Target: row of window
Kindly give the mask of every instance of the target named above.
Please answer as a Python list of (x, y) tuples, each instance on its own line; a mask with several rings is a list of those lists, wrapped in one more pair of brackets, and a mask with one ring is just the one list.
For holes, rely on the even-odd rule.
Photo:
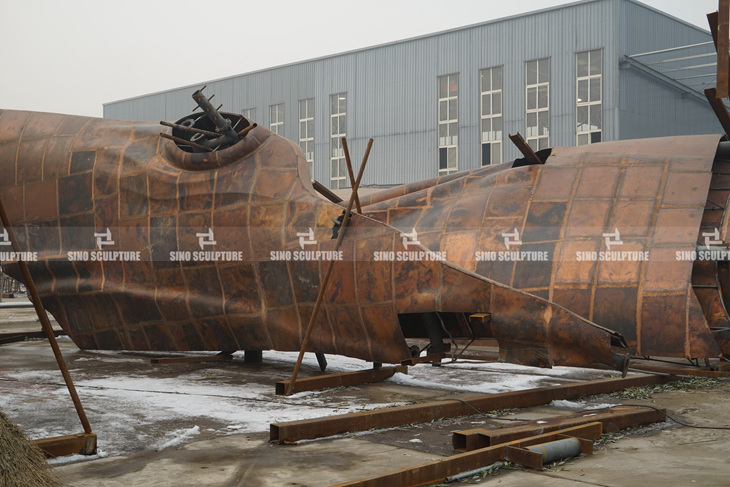
[[(600, 142), (602, 137), (602, 50), (576, 53), (575, 65), (576, 69), (576, 146)], [(550, 58), (525, 62), (525, 140), (536, 151), (549, 147), (550, 123)], [(480, 70), (480, 111), (481, 161), (482, 165), (502, 163), (503, 129), (503, 70), (501, 66)], [(451, 74), (438, 77), (438, 175), (449, 174), (458, 171), (459, 93), (459, 74)], [(346, 164), (341, 139), (347, 135), (347, 93), (330, 94), (329, 116), (330, 120), (330, 188), (336, 189), (348, 187)], [(313, 174), (314, 152), (314, 98), (299, 100), (299, 129), (298, 140), (309, 164), (310, 174)], [(284, 122), (284, 103), (269, 106), (270, 129), (277, 134), (283, 134)], [(255, 119), (255, 108), (242, 110), (243, 115), (250, 120)]]
[[(576, 86), (575, 124), (576, 146), (599, 142), (602, 138), (602, 49), (577, 53), (575, 60)], [(525, 62), (525, 140), (535, 152), (549, 147), (550, 123), (550, 58)], [(502, 163), (503, 125), (503, 67), (494, 67), (480, 70), (480, 107), (481, 159), (482, 165)], [(458, 110), (459, 84), (458, 73), (438, 77), (438, 142), (439, 154), (438, 166), (439, 176), (458, 171)]]

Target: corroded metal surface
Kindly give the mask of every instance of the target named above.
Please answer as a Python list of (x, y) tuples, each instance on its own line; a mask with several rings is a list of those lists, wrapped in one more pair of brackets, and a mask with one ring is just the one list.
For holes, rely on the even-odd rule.
[[(715, 358), (721, 353), (707, 321), (691, 284), (692, 262), (673, 259), (675, 250), (694, 250), (705, 206), (718, 136), (701, 136), (601, 144), (582, 148), (554, 149), (544, 165), (506, 164), (403, 186), (360, 198), (364, 214), (353, 214), (307, 349), (396, 364), (410, 357), (405, 337), (428, 337), (422, 317), (426, 314), (444, 320), (438, 331), (444, 338), (497, 338), (503, 360), (539, 366), (564, 365), (621, 367), (616, 352)], [(344, 208), (318, 196), (311, 185), (306, 161), (297, 145), (257, 126), (231, 147), (208, 153), (184, 152), (172, 141), (160, 137), (158, 124), (6, 110), (0, 112), (0, 196), (25, 252), (37, 252), (37, 261), (28, 263), (44, 303), (80, 348), (142, 350), (299, 350), (333, 246), (333, 222)], [(621, 229), (621, 250), (652, 253), (649, 261), (611, 262), (576, 260), (576, 252), (605, 251), (606, 237), (615, 228)], [(547, 254), (546, 261), (503, 261), (478, 258), (478, 253), (503, 251), (513, 231), (516, 251)], [(101, 252), (137, 253), (139, 260), (93, 258)], [(472, 313), (490, 313), (491, 322), (468, 322)], [(289, 257), (298, 251), (321, 252), (310, 260)], [(406, 258), (381, 258), (406, 252)], [(215, 251), (225, 258), (207, 260)]]
[[(703, 315), (703, 311), (691, 285), (693, 261), (677, 259), (677, 252), (694, 252), (702, 225), (720, 227), (719, 213), (714, 221), (703, 221), (711, 179), (715, 188), (725, 183), (711, 173), (719, 136), (698, 136), (606, 143), (577, 148), (555, 148), (545, 164), (506, 169), (504, 165), (480, 170), (446, 181), (432, 181), (430, 187), (376, 202), (363, 201), (365, 214), (397, 228), (415, 228), (424, 247), (446, 251), (453, 263), (478, 274), (548, 300), (622, 334), (634, 354), (698, 357), (719, 357), (720, 350)], [(541, 261), (479, 260), (474, 252), (505, 252), (505, 235), (516, 230), (521, 240), (519, 251), (546, 253), (548, 259)], [(493, 316), (492, 330), (497, 338), (527, 341), (537, 326), (497, 325)], [(710, 317), (712, 326), (727, 320), (725, 313), (715, 313)], [(709, 191), (725, 205), (730, 191)], [(612, 260), (610, 252), (628, 252), (626, 260)], [(718, 288), (713, 288), (706, 301), (720, 299)], [(560, 338), (580, 347), (572, 333)], [(715, 162), (715, 173), (727, 163)]]

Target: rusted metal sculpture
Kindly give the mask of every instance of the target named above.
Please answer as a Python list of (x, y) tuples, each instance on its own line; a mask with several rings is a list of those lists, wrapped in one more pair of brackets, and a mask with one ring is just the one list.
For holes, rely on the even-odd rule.
[[(361, 212), (353, 211), (339, 251), (335, 252), (335, 239), (345, 204), (325, 200), (314, 191), (303, 155), (297, 145), (235, 114), (221, 114), (199, 96), (206, 115), (192, 115), (160, 131), (158, 124), (6, 110), (0, 112), (0, 196), (25, 255), (8, 257), (26, 259), (43, 303), (81, 349), (178, 351), (191, 350), (299, 350), (328, 265), (335, 260), (307, 350), (362, 358), (374, 362), (399, 363), (411, 355), (405, 338), (430, 338), (432, 350), (446, 349), (443, 339), (497, 338), (502, 360), (537, 366), (565, 365), (624, 368), (626, 354), (705, 358), (730, 354), (730, 322), (724, 307), (728, 265), (723, 261), (710, 264), (685, 258), (714, 226), (719, 230), (710, 247), (727, 243), (728, 224), (724, 209), (730, 194), (730, 168), (721, 152), (717, 158), (719, 135), (617, 142), (539, 152), (540, 162), (521, 160), (402, 186), (360, 198)], [(20, 278), (16, 264), (5, 265), (6, 272)], [(622, 261), (610, 260), (614, 251), (624, 252)]]

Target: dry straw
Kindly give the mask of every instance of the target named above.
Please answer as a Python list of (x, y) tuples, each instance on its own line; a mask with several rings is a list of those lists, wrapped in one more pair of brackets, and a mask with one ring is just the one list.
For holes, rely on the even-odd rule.
[(62, 485), (58, 478), (54, 475), (46, 461), (43, 452), (29, 441), (21, 429), (8, 418), (5, 414), (0, 411), (0, 487), (37, 487), (58, 486)]

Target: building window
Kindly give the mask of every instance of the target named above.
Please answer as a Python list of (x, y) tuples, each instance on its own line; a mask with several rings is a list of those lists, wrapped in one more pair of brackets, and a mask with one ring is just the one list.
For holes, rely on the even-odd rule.
[(503, 125), (502, 112), (502, 66), (480, 70), (481, 112), (481, 158), (482, 166), (493, 164), (498, 164), (502, 162), (502, 129)]
[(445, 75), (438, 78), (438, 170), (439, 176), (452, 173), (458, 171), (458, 74)]
[(576, 145), (580, 146), (592, 143), (601, 142), (602, 138), (602, 50), (595, 50), (576, 54)]
[(549, 84), (550, 60), (548, 58), (526, 62), (526, 140), (533, 150), (541, 150), (549, 147)]
[(254, 121), (255, 117), (255, 108), (246, 108), (248, 109), (243, 109), (242, 112), (243, 117), (252, 122)]
[(270, 130), (276, 134), (283, 135), (284, 127), (284, 104), (277, 104), (275, 105), (270, 105)]
[(299, 144), (303, 152), (308, 163), (311, 178), (313, 179), (314, 149), (314, 99), (306, 99), (304, 100), (299, 100)]
[(347, 94), (345, 93), (330, 95), (330, 188), (335, 189), (343, 188), (347, 187), (347, 170), (343, 147), (341, 139), (346, 136), (347, 130)]

